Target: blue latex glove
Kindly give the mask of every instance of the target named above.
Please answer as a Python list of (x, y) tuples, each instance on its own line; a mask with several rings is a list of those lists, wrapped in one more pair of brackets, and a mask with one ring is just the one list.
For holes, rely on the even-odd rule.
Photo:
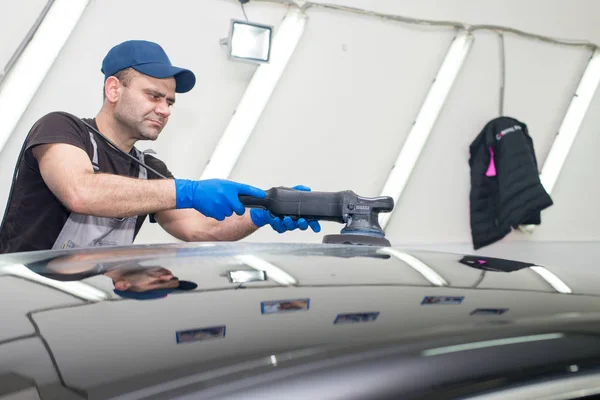
[(196, 181), (192, 180), (175, 179), (176, 195), (176, 209), (189, 208), (193, 208), (206, 216), (222, 221), (227, 217), (231, 216), (234, 212), (238, 215), (243, 215), (245, 211), (245, 207), (240, 201), (238, 195), (247, 195), (259, 198), (263, 198), (267, 195), (263, 190), (247, 185), (227, 180), (213, 179)]
[[(278, 217), (273, 217), (268, 210), (253, 208), (250, 211), (250, 215), (254, 224), (259, 227), (269, 224), (273, 229), (279, 233), (283, 233), (287, 231), (291, 231), (296, 229), (307, 230), (309, 226), (315, 232), (319, 232), (321, 229), (319, 222), (315, 220), (308, 221), (302, 217), (295, 222), (291, 217), (287, 216), (282, 219)], [(299, 185), (292, 188), (292, 189), (302, 191), (310, 191), (310, 187)]]

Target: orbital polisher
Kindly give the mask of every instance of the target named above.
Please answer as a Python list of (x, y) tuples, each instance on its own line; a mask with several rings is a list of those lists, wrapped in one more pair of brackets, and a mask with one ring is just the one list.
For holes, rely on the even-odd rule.
[(386, 246), (390, 246), (390, 242), (385, 237), (385, 233), (379, 223), (379, 212), (392, 212), (394, 205), (393, 198), (385, 196), (373, 198), (362, 197), (350, 190), (337, 192), (299, 191), (283, 187), (275, 187), (266, 191), (266, 197), (262, 198), (240, 195), (240, 200), (246, 207), (267, 209), (274, 217), (290, 216), (294, 220), (301, 218), (308, 220), (333, 221), (346, 225), (339, 234), (325, 235), (322, 243)]

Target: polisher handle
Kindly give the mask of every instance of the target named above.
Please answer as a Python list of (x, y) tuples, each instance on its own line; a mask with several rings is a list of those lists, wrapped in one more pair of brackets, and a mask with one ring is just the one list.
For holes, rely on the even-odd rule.
[(308, 220), (326, 220), (344, 223), (343, 214), (343, 208), (344, 200), (341, 192), (324, 192), (312, 191), (310, 192), (295, 190), (288, 188), (279, 187), (266, 190), (266, 198), (259, 198), (243, 195), (239, 196), (240, 200), (246, 207), (255, 208), (262, 208), (267, 210), (273, 215), (277, 217), (291, 216), (294, 219), (304, 218)]

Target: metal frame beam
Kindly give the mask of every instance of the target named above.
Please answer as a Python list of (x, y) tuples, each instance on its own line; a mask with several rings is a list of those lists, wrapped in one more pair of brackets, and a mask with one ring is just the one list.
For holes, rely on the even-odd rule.
[(544, 163), (540, 177), (543, 185), (547, 192), (551, 193), (558, 179), (558, 177), (573, 144), (596, 91), (600, 82), (600, 49), (596, 49), (594, 52), (582, 77), (576, 92), (570, 104), (548, 155)]
[[(411, 129), (404, 143), (392, 170), (381, 192), (381, 196), (392, 196), (397, 204), (431, 132), (453, 84), (473, 42), (473, 37), (468, 30), (460, 30), (454, 39), (432, 85)], [(385, 229), (393, 213), (380, 214), (379, 223)]]
[[(582, 124), (597, 89), (600, 83), (600, 49), (596, 48), (593, 53), (583, 74), (579, 84), (559, 129), (558, 133), (554, 141), (542, 168), (540, 176), (541, 182), (548, 194), (551, 194), (555, 186), (561, 171)], [(519, 228), (522, 232), (531, 233), (535, 230), (536, 225), (521, 225)]]
[(24, 113), (80, 18), (90, 0), (54, 0), (49, 9), (44, 8), (45, 16), (41, 20), (31, 36), (26, 38), (29, 42), (17, 50), (22, 53), (12, 57), (10, 71), (3, 78), (0, 90), (0, 153), (5, 146), (17, 124)]

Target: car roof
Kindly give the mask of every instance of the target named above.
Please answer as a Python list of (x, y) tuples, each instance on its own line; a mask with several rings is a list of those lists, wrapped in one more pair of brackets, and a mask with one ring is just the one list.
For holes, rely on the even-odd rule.
[[(116, 395), (145, 388), (149, 383), (245, 365), (244, 373), (278, 365), (328, 359), (332, 354), (348, 356), (366, 349), (371, 351), (399, 345), (408, 346), (420, 354), (439, 355), (453, 352), (468, 339), (479, 343), (528, 336), (543, 342), (562, 339), (568, 326), (581, 328), (597, 322), (599, 278), (576, 265), (542, 265), (524, 259), (514, 260), (471, 254), (412, 250), (396, 247), (279, 243), (180, 243), (34, 252), (0, 256), (0, 280), (4, 301), (13, 306), (1, 308), (2, 325), (0, 343), (30, 341), (26, 348), (46, 347), (52, 356), (31, 356), (37, 365), (50, 364), (47, 369), (39, 367), (28, 375), (45, 382), (61, 381), (84, 391)], [(147, 301), (124, 299), (114, 293), (113, 282), (104, 272), (133, 265), (147, 269), (166, 268), (181, 280), (197, 283), (195, 290), (172, 293), (163, 298)], [(266, 272), (266, 279), (255, 273), (253, 282), (233, 282), (230, 272)], [(148, 377), (140, 387), (139, 376)]]

